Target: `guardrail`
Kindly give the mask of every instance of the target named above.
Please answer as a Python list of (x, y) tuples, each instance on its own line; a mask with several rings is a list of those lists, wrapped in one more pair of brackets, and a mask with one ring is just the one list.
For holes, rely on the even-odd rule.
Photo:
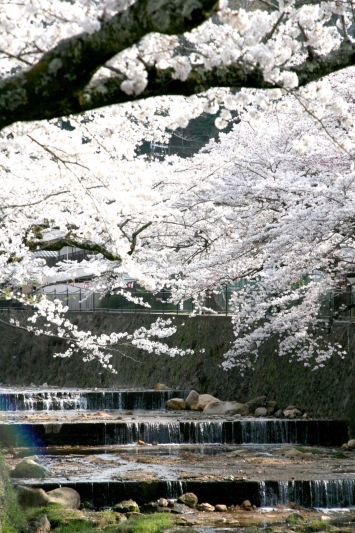
[[(194, 303), (192, 299), (176, 304), (170, 302), (171, 292), (166, 289), (154, 294), (150, 292), (139, 289), (134, 289), (130, 291), (133, 296), (139, 298), (149, 306), (145, 306), (131, 301), (119, 294), (103, 294), (85, 289), (68, 287), (65, 291), (41, 291), (48, 299), (61, 301), (63, 305), (67, 306), (70, 311), (83, 312), (91, 312), (104, 311), (114, 313), (171, 314), (177, 315), (186, 314), (191, 314), (194, 310)], [(233, 311), (230, 301), (233, 291), (226, 288), (205, 298), (204, 305), (206, 309), (206, 313), (216, 314), (231, 315)], [(34, 308), (30, 306), (20, 305), (14, 300), (0, 300), (0, 310), (30, 310)]]

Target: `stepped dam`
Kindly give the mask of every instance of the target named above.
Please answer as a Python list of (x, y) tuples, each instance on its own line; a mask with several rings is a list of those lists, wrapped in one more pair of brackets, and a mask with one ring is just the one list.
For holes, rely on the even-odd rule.
[(62, 486), (72, 487), (78, 491), (82, 499), (90, 502), (96, 508), (109, 507), (121, 500), (131, 498), (141, 505), (162, 498), (176, 498), (185, 492), (194, 492), (201, 501), (217, 504), (236, 505), (247, 499), (258, 507), (294, 504), (309, 508), (339, 508), (355, 506), (355, 451), (340, 449), (348, 439), (348, 427), (345, 421), (321, 419), (297, 419), (255, 418), (236, 416), (205, 416), (203, 412), (166, 410), (166, 401), (175, 396), (186, 397), (189, 391), (121, 390), (28, 390), (0, 389), (0, 440), (2, 447), (8, 451), (7, 461), (11, 470), (24, 458), (36, 454), (49, 473), (44, 479), (14, 478), (14, 483), (49, 490)]

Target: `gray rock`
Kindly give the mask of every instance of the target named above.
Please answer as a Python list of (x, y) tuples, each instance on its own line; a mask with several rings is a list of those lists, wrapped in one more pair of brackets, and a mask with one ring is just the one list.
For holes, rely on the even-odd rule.
[(215, 415), (213, 414), (220, 415), (232, 415), (239, 414), (243, 408), (243, 404), (236, 402), (227, 402), (216, 400), (208, 403), (205, 408), (203, 412), (206, 414)]
[(274, 416), (277, 418), (283, 418), (284, 414), (283, 416), (283, 411), (280, 409), (276, 411)]
[(189, 514), (194, 514), (195, 512), (195, 510), (191, 508), (184, 504), (180, 503), (175, 503), (173, 508), (171, 508), (171, 513), (174, 514), (184, 514), (182, 515)]
[(80, 497), (79, 493), (75, 490), (71, 488), (67, 487), (61, 487), (47, 492), (47, 496), (49, 499), (49, 503), (56, 503), (66, 508), (75, 509), (79, 509), (80, 505)]
[(198, 394), (195, 390), (191, 390), (187, 397), (185, 401), (186, 409), (191, 410), (197, 410), (198, 401), (199, 397), (199, 392)]
[(21, 505), (25, 507), (42, 507), (46, 506), (50, 503), (56, 503), (61, 505), (62, 507), (74, 509), (78, 509), (80, 505), (80, 496), (78, 492), (71, 488), (67, 487), (63, 487), (52, 490), (47, 493), (42, 488), (32, 488), (20, 485), (16, 487), (18, 494), (18, 498)]
[(193, 493), (185, 493), (178, 498), (178, 502), (182, 503), (191, 508), (196, 508), (196, 507), (198, 503), (198, 497)]
[(174, 410), (183, 410), (186, 408), (184, 399), (180, 398), (170, 398), (166, 403), (167, 407)]
[(31, 533), (49, 533), (51, 530), (51, 525), (48, 519), (47, 515), (43, 514), (37, 519), (31, 527)]
[(51, 472), (47, 468), (41, 465), (32, 459), (26, 458), (16, 465), (14, 469), (10, 472), (10, 476), (14, 478), (43, 478), (47, 476)]
[(113, 511), (123, 513), (136, 512), (140, 512), (139, 506), (138, 505), (134, 500), (130, 499), (131, 500), (125, 500), (120, 502), (113, 507)]
[(302, 412), (298, 409), (294, 407), (289, 407), (283, 411), (284, 416), (289, 419), (293, 419), (295, 418), (302, 417)]
[(49, 504), (49, 499), (46, 493), (43, 489), (39, 488), (31, 488), (26, 486), (18, 485), (16, 489), (18, 496), (19, 503), (24, 507), (43, 507)]
[(250, 501), (249, 500), (245, 500), (241, 505), (241, 508), (245, 510), (249, 510), (248, 511), (252, 510), (252, 505)]
[(259, 407), (255, 410), (254, 415), (256, 417), (264, 417), (268, 415), (268, 411), (266, 407)]
[(162, 507), (168, 507), (169, 503), (167, 499), (163, 498), (160, 498), (158, 501), (158, 505)]
[(209, 512), (213, 512), (215, 511), (215, 507), (212, 505), (208, 503), (200, 503), (202, 504), (198, 504), (197, 507), (198, 511)]
[(209, 394), (203, 394), (199, 395), (197, 406), (197, 410), (202, 411), (203, 411), (208, 404), (213, 401), (219, 401), (218, 398), (215, 397)]
[(355, 439), (350, 439), (352, 440), (349, 440), (347, 444), (349, 448), (355, 448)]
[(226, 505), (222, 504), (218, 504), (215, 506), (215, 510), (218, 512), (227, 512), (227, 510), (228, 510)]

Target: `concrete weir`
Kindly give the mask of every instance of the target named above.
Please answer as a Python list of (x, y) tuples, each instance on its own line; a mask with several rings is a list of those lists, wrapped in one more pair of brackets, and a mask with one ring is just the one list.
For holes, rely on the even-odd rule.
[(342, 420), (257, 418), (236, 416), (206, 416), (203, 412), (166, 410), (166, 401), (173, 397), (186, 397), (188, 391), (133, 391), (67, 390), (1, 390), (0, 396), (0, 444), (8, 451), (6, 459), (10, 470), (14, 470), (22, 459), (35, 453), (49, 472), (48, 477), (42, 480), (17, 478), (14, 474), (14, 483), (51, 490), (60, 486), (72, 487), (78, 491), (82, 500), (91, 502), (95, 508), (110, 507), (122, 500), (132, 498), (140, 505), (162, 498), (176, 498), (186, 492), (194, 492), (200, 501), (212, 504), (240, 505), (245, 499), (260, 507), (272, 507), (279, 504), (287, 505), (291, 502), (304, 507), (334, 508), (355, 506), (355, 451), (339, 447), (348, 441), (348, 425)]
[(18, 392), (12, 391), (0, 393), (0, 411), (46, 411), (69, 410), (152, 410), (162, 410), (166, 408), (166, 401), (174, 397), (186, 398), (189, 391), (179, 390), (152, 390), (138, 391), (130, 390), (112, 391), (108, 390), (102, 391), (96, 391), (68, 389), (55, 391), (47, 390)]
[(145, 421), (127, 422), (75, 422), (53, 423), (0, 423), (0, 440), (4, 446), (11, 447), (33, 446), (38, 447), (53, 446), (79, 446), (122, 445), (134, 444), (141, 440), (148, 444), (156, 443), (163, 444), (194, 444), (198, 443), (213, 444), (292, 444), (334, 446), (339, 446), (346, 442), (348, 429), (346, 423), (342, 421), (318, 420), (253, 420), (220, 421), (211, 420), (191, 421), (173, 421), (149, 422)]
[[(200, 502), (208, 502), (214, 505), (223, 503), (229, 506), (248, 500), (254, 503), (258, 507), (272, 507), (276, 505), (287, 505), (290, 501), (305, 508), (343, 508), (355, 506), (355, 480), (336, 480), (328, 481), (316, 480), (310, 481), (298, 480), (285, 482), (271, 481), (172, 481), (161, 481), (133, 481), (87, 482), (61, 483), (61, 486), (71, 487), (80, 493), (82, 500), (90, 501), (96, 508), (115, 505), (119, 501), (132, 498), (140, 505), (157, 500), (162, 497), (174, 499), (187, 492), (192, 492), (197, 495)], [(40, 484), (32, 483), (30, 487), (43, 488), (47, 491), (57, 488), (60, 484), (44, 482)]]

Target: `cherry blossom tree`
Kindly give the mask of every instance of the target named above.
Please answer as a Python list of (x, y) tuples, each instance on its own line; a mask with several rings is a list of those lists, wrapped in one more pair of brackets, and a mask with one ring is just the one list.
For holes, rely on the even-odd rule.
[[(109, 365), (108, 352), (121, 342), (160, 353), (169, 349), (159, 340), (176, 331), (170, 322), (162, 322), (129, 336), (97, 336), (77, 331), (64, 314), (60, 303), (17, 294), (17, 288), (27, 281), (60, 272), (74, 277), (76, 265), (69, 261), (51, 269), (34, 252), (59, 249), (67, 244), (97, 253), (89, 261), (98, 290), (122, 290), (125, 271), (152, 291), (169, 284), (176, 302), (190, 295), (203, 310), (205, 293), (237, 278), (246, 282), (234, 295), (236, 343), (228, 355), (227, 366), (234, 364), (246, 353), (256, 353), (265, 338), (280, 333), (280, 353), (295, 352), (306, 359), (316, 352), (319, 363), (332, 349), (318, 347), (309, 330), (318, 321), (319, 295), (340, 288), (351, 256), (351, 235), (350, 198), (340, 196), (352, 176), (352, 76), (347, 70), (354, 62), (352, 1), (323, 2), (273, 1), (250, 2), (247, 9), (211, 0), (121, 0), (58, 2), (27, 0), (22, 3), (2, 2), (0, 48), (1, 288), (3, 295), (35, 304), (38, 309), (28, 324), (14, 321), (12, 325), (67, 339), (69, 356), (77, 348)], [(190, 160), (149, 161), (135, 154), (142, 140), (166, 141), (172, 129), (186, 126), (189, 120), (205, 113), (217, 114), (216, 125), (223, 130), (237, 113), (240, 121), (231, 134)], [(317, 80), (334, 72), (341, 74), (330, 83)], [(335, 213), (323, 224), (326, 215), (335, 204), (342, 207)], [(320, 209), (322, 191), (330, 194)], [(71, 130), (62, 129), (63, 119), (70, 122)]]

